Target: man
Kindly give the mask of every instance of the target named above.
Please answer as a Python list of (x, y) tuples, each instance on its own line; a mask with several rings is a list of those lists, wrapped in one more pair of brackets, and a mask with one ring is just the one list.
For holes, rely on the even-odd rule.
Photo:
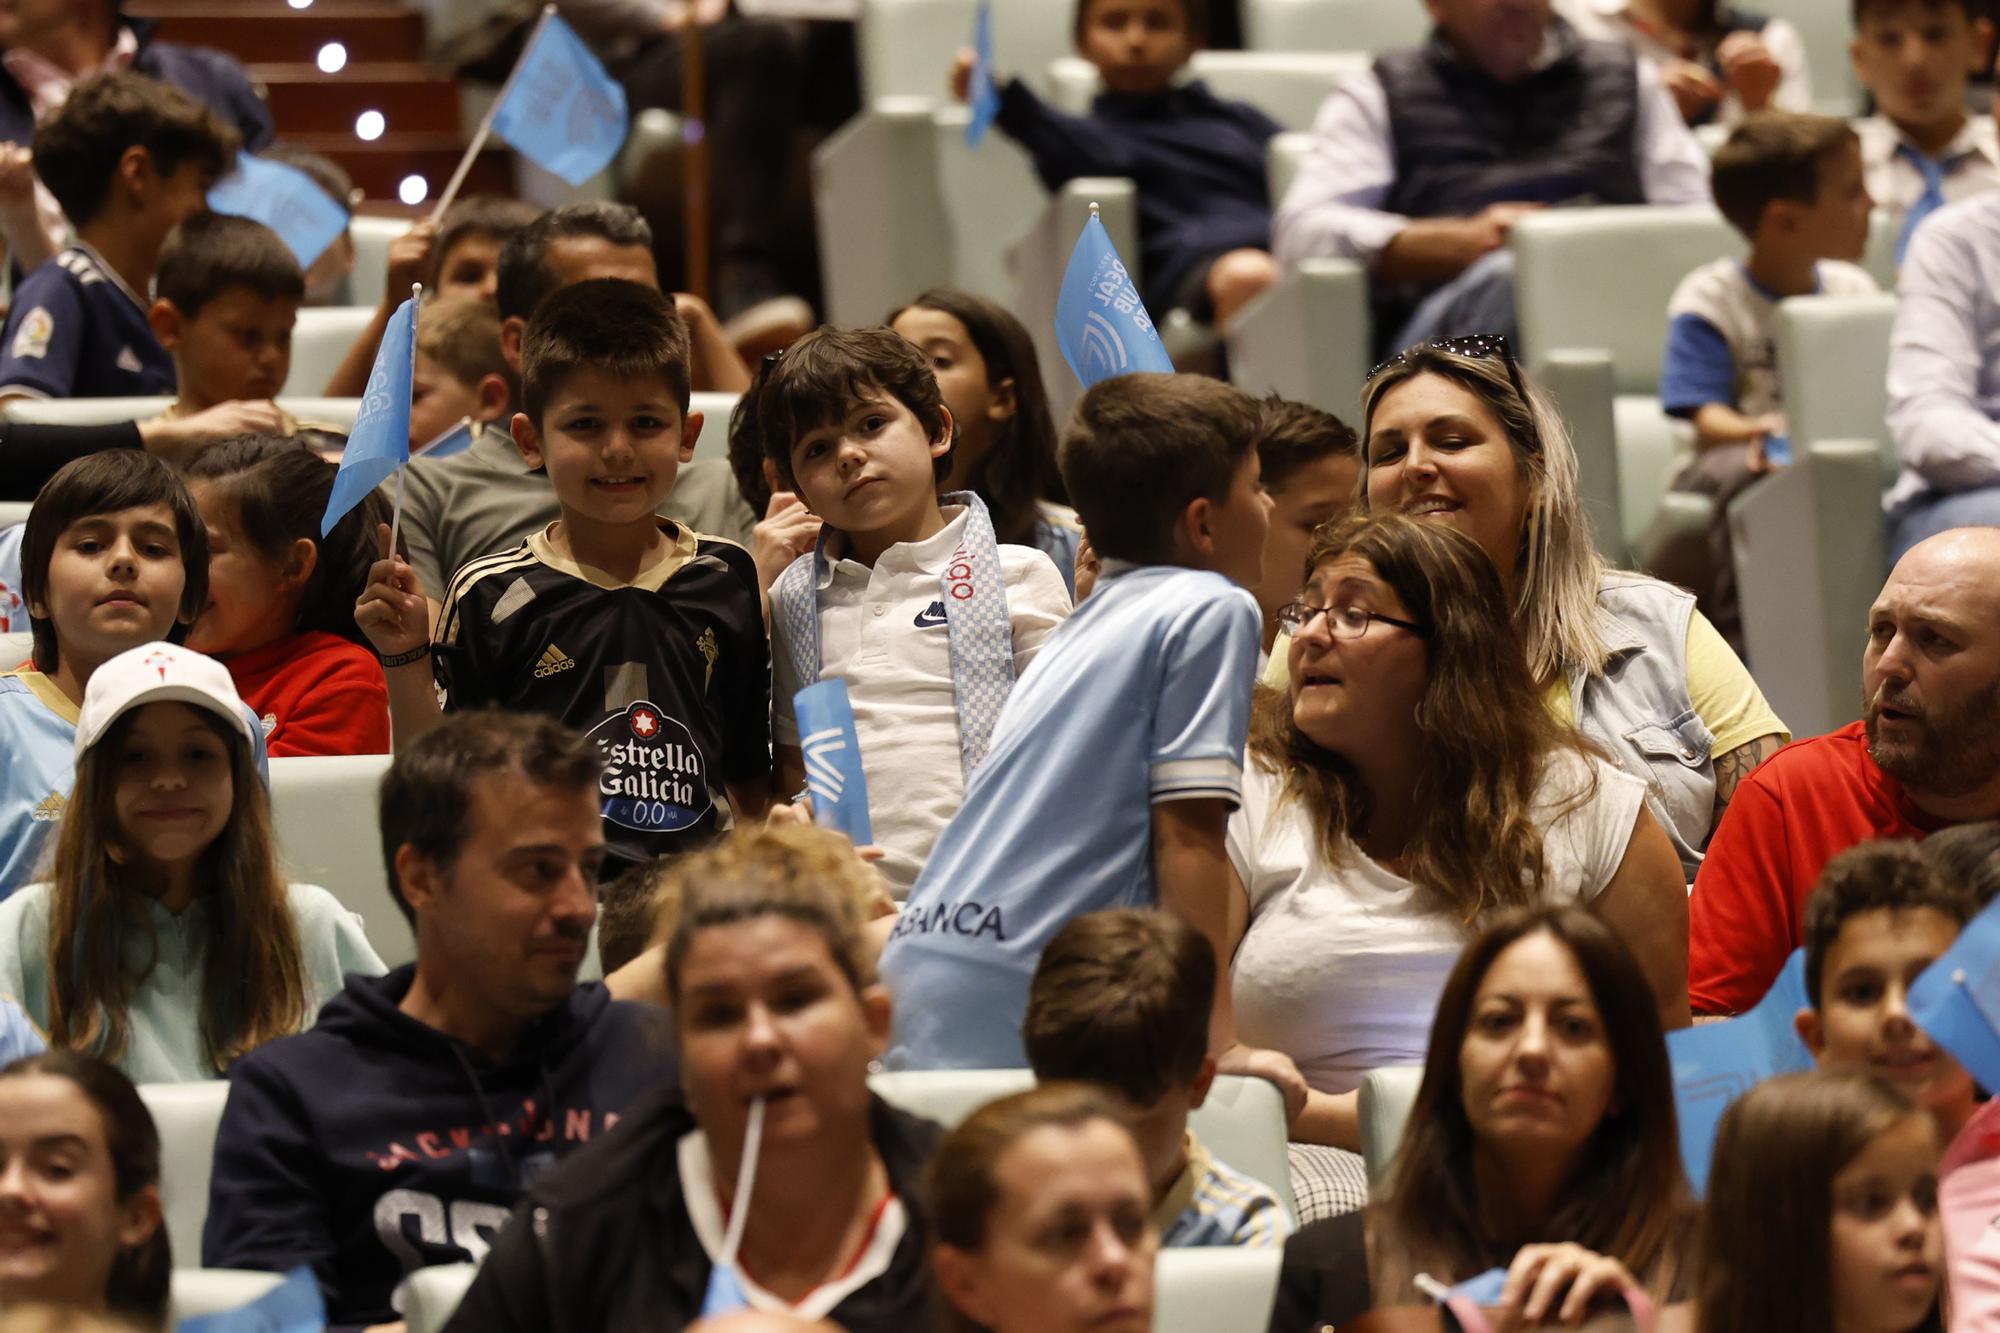
[(1915, 546), (1899, 561), (1870, 611), (1870, 639), (1863, 658), (1864, 721), (1785, 748), (1743, 781), (1711, 840), (1690, 900), (1690, 997), (1696, 1013), (1725, 1014), (1743, 1011), (1760, 999), (1802, 937), (1803, 906), (1828, 859), (1851, 845), (1878, 838), (1921, 837), (1946, 825), (2000, 816), (2000, 528), (1967, 528), (1944, 533)]
[(1654, 70), (1621, 44), (1584, 40), (1542, 0), (1425, 0), (1436, 27), (1425, 46), (1384, 54), (1370, 71), (1338, 86), (1318, 112), (1313, 149), (1274, 218), (1274, 252), (1287, 265), (1321, 255), (1354, 258), (1371, 267), (1375, 289), (1375, 328), (1382, 349), (1394, 351), (1424, 339), (1513, 329), (1511, 263), (1505, 244), (1511, 224), (1532, 210), (1555, 204), (1703, 203), (1709, 201), (1707, 161)]
[(416, 935), (417, 961), (380, 978), (352, 977), (307, 1033), (271, 1043), (236, 1064), (217, 1144), (202, 1259), (206, 1266), (282, 1271), (310, 1263), (320, 1282), (332, 1325), (392, 1323), (393, 1288), (414, 1267), (481, 1259), (524, 1188), (568, 1152), (609, 1129), (633, 1098), (675, 1078), (675, 1067), (650, 1008), (612, 1001), (604, 986), (575, 982), (596, 914), (595, 883), (605, 844), (596, 796), (601, 761), (590, 743), (544, 717), (489, 712), (454, 715), (399, 754), (381, 792), (382, 839), (392, 887)]

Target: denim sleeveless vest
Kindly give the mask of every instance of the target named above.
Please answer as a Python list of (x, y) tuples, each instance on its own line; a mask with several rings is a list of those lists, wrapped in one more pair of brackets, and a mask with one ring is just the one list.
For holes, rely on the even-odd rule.
[(1693, 595), (1654, 579), (1613, 571), (1601, 578), (1597, 600), (1597, 627), (1608, 653), (1603, 673), (1592, 677), (1579, 667), (1569, 670), (1568, 681), (1576, 725), (1623, 769), (1648, 782), (1648, 806), (1673, 842), (1690, 884), (1701, 862), (1712, 819), (1715, 794), (1714, 737), (1693, 708), (1686, 671), (1686, 640), (1695, 602)]

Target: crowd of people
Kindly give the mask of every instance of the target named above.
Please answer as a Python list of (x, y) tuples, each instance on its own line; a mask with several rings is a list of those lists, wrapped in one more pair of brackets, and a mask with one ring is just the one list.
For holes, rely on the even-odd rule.
[[(1161, 1248), (1267, 1250), (1279, 1272), (1272, 1330), (1324, 1329), (1437, 1298), (1454, 1328), (1624, 1321), (1700, 1331), (1981, 1329), (2000, 1321), (2000, 1119), (1986, 1089), (1914, 1019), (1910, 989), (2000, 892), (2000, 282), (2000, 142), (1973, 98), (1996, 35), (1978, 0), (1854, 0), (1853, 66), (1875, 113), (1854, 123), (1815, 113), (1799, 32), (1705, 0), (1428, 0), (1434, 32), (1331, 91), (1300, 176), (1274, 208), (1263, 167), (1275, 121), (1184, 76), (1212, 18), (1202, 0), (1078, 0), (1074, 39), (1104, 84), (1087, 115), (1062, 113), (1001, 70), (995, 126), (1026, 148), (1045, 184), (1115, 173), (1138, 181), (1143, 292), (1219, 331), (1302, 259), (1340, 254), (1369, 266), (1381, 363), (1334, 413), (1191, 373), (1111, 376), (1056, 422), (1031, 333), (1002, 305), (951, 287), (913, 293), (874, 328), (799, 327), (775, 225), (781, 154), (816, 47), (794, 27), (699, 0), (685, 13), (565, 0), (633, 97), (673, 98), (689, 22), (712, 35), (721, 266), (717, 305), (663, 290), (653, 228), (631, 204), (467, 197), (390, 248), (387, 290), (422, 282), (406, 467), (330, 523), (344, 429), (279, 407), (300, 307), (338, 297), (355, 257), (344, 239), (307, 264), (267, 228), (204, 203), (241, 148), (291, 161), (344, 205), (352, 187), (334, 163), (286, 146), (228, 58), (159, 42), (109, 0), (22, 0), (0, 18), (0, 235), (17, 270), (0, 346), (0, 399), (154, 396), (157, 416), (104, 427), (0, 422), (0, 495), (33, 504), (0, 539), (0, 628), (31, 635), (0, 692), (0, 1306), (161, 1328), (174, 1266), (312, 1273), (331, 1328), (400, 1330), (411, 1272), (477, 1263), (452, 1329), (1150, 1329)], [(1784, 465), (1789, 434), (1771, 341), (1781, 299), (1875, 289), (1860, 260), (1873, 208), (1896, 210), (1899, 312), (1886, 379), (1903, 475), (1884, 500), (1894, 555), (1867, 622), (1859, 719), (1796, 741), (1744, 663), (1727, 524), (1692, 590), (1607, 562), (1592, 534), (1570, 430), (1514, 339), (1508, 228), (1546, 206), (1713, 202), (1749, 249), (1687, 275), (1662, 318), (1662, 407), (1687, 423), (1676, 487), (1730, 499)], [(1723, 1114), (1706, 1180), (1686, 1173), (1666, 1034), (1757, 1007), (1797, 949), (1805, 955), (1795, 1034), (1813, 1069), (1759, 1083)], [(415, 944), (370, 939), (349, 883), (294, 883), (270, 797), (271, 766), (380, 755), (377, 828), (340, 831), (378, 865)], [(140, 1087), (226, 1080), (199, 1254), (172, 1252), (161, 1202), (162, 1143)], [(1288, 1179), (1261, 1179), (1196, 1131), (1221, 1076), (1269, 1082), (1285, 1107)], [(800, 692), (844, 684), (871, 836), (820, 827), (828, 754)], [(880, 1071), (1019, 1070), (1031, 1086), (939, 1126), (877, 1090)], [(1371, 1071), (1421, 1071), (1394, 1157), (1370, 1189), (1361, 1088)], [(358, 396), (401, 296), (390, 296), (325, 387)], [(728, 421), (703, 419), (696, 390), (737, 395)]]

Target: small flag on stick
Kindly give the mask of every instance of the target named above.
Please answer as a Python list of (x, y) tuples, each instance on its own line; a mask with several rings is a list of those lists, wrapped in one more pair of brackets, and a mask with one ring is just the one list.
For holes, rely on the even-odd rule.
[(1061, 285), (1054, 328), (1064, 357), (1086, 389), (1107, 378), (1134, 372), (1172, 373), (1174, 368), (1136, 287), (1101, 222), (1096, 203), (1075, 246)]
[(302, 269), (309, 268), (347, 228), (350, 214), (303, 172), (289, 165), (241, 153), (232, 171), (209, 190), (207, 201), (212, 211), (250, 218), (272, 229), (295, 255)]
[[(397, 474), (409, 462), (409, 423), (412, 401), (416, 314), (422, 289), (413, 287), (413, 294), (392, 314), (379, 345), (359, 409), (342, 456), (322, 524), (323, 537), (351, 509), (392, 474)], [(399, 483), (394, 524), (400, 525), (401, 490)]]
[(966, 143), (973, 148), (978, 148), (998, 116), (1000, 101), (994, 75), (993, 22), (991, 0), (981, 0), (976, 13), (973, 40), (975, 60), (971, 75), (968, 99), (971, 115), (966, 130)]

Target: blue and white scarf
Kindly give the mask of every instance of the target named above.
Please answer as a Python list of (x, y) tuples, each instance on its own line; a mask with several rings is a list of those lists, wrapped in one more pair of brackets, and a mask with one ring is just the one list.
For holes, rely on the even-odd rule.
[[(1013, 680), (1012, 628), (995, 536), (985, 504), (972, 492), (941, 494), (940, 504), (964, 506), (964, 536), (940, 575), (940, 598), (945, 608), (959, 729), (962, 772), (967, 779), (984, 757)], [(798, 679), (808, 686), (819, 681), (822, 667), (818, 591), (829, 575), (828, 541), (840, 534), (823, 526), (815, 551), (794, 561), (779, 578), (773, 591)]]

